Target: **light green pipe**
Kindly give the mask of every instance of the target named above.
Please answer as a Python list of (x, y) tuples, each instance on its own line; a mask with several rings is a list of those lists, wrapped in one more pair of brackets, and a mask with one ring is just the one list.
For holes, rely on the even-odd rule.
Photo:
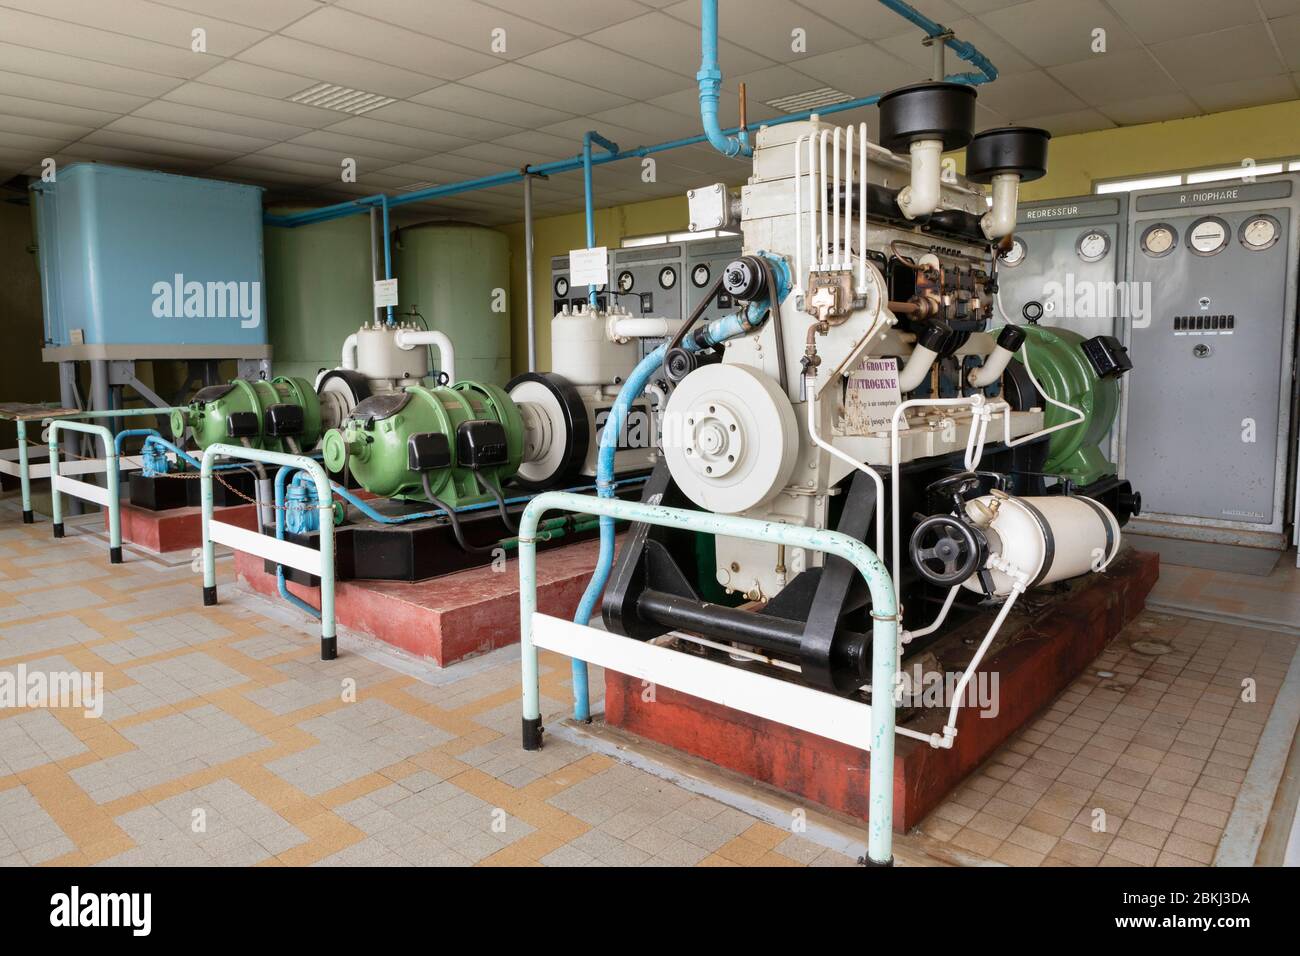
[(29, 457), (27, 449), (27, 440), (26, 421), (20, 417), (15, 420), (16, 428), (19, 463), (21, 495), (22, 503), (23, 523), (28, 524), (35, 522), (31, 499), (29, 464)]
[(110, 562), (115, 564), (122, 563), (122, 552), (118, 471), (116, 451), (112, 433), (106, 426), (90, 424), (77, 421), (58, 419), (50, 423), (48, 442), (51, 483), (51, 511), (55, 538), (62, 538), (64, 534), (62, 519), (61, 495), (53, 479), (58, 476), (59, 448), (58, 438), (60, 431), (73, 431), (98, 436), (103, 444), (108, 503), (110, 538)]
[(519, 553), (524, 749), (540, 749), (540, 692), (537, 648), (533, 642), (532, 623), (536, 608), (536, 536), (543, 513), (552, 510), (588, 514), (817, 551), (838, 556), (854, 565), (866, 581), (872, 598), (873, 627), (871, 729), (868, 836), (868, 859), (880, 865), (892, 863), (892, 826), (895, 713), (894, 690), (897, 670), (898, 622), (893, 583), (883, 562), (866, 544), (838, 532), (748, 518), (562, 492), (546, 492), (533, 499), (524, 510), (519, 523)]
[(156, 415), (170, 415), (173, 411), (184, 410), (184, 407), (153, 407), (145, 408), (94, 410), (78, 410), (74, 412), (50, 417), (43, 419), (43, 424), (47, 426), (56, 421), (74, 421), (84, 419), (104, 419), (125, 418)]
[(337, 655), (337, 639), (335, 619), (335, 551), (332, 489), (327, 475), (320, 463), (309, 457), (227, 444), (215, 443), (204, 450), (200, 469), (204, 606), (217, 604), (214, 545), (209, 534), (214, 511), (212, 476), (214, 459), (221, 457), (291, 467), (309, 473), (315, 482), (317, 506), (324, 513), (319, 521), (321, 649), (321, 660), (334, 660)]

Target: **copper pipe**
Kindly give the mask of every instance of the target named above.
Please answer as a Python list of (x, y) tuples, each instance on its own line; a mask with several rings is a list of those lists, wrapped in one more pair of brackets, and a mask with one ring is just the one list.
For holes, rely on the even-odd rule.
[(739, 128), (743, 133), (747, 128), (747, 107), (746, 84), (742, 81), (739, 85)]

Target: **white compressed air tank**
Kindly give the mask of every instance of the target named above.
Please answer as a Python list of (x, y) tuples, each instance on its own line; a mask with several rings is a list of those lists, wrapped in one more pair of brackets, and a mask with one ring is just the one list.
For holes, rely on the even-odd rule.
[[(1017, 497), (996, 492), (967, 502), (967, 514), (986, 536), (990, 553), (989, 569), (995, 596), (1010, 595), (1016, 577), (1023, 577), (1027, 587), (1049, 584), (1104, 569), (1113, 558), (1120, 545), (1121, 533), (1118, 521), (1107, 508), (1089, 497), (1060, 495), (1035, 497)], [(979, 578), (973, 577), (964, 583), (967, 588), (980, 592)]]

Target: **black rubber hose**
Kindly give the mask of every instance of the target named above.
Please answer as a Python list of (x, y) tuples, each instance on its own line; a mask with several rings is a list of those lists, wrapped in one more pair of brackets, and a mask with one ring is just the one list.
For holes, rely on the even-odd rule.
[(508, 513), (504, 498), (499, 489), (484, 479), (480, 472), (474, 470), (474, 475), (479, 486), (494, 498), (496, 502), (500, 518), (512, 535), (517, 535), (518, 527)]
[(428, 472), (421, 472), (421, 479), (424, 492), (428, 501), (445, 513), (454, 535), (459, 546), (465, 551), (469, 553), (485, 554), (494, 552), (499, 545), (499, 541), (487, 546), (470, 545), (465, 539), (458, 515), (452, 508), (435, 496), (432, 492)]
[(766, 256), (758, 256), (764, 269), (766, 276), (769, 307), (768, 311), (769, 319), (774, 325), (774, 332), (778, 355), (779, 380), (782, 390), (789, 396), (786, 365), (787, 361), (778, 297), (778, 289), (777, 280), (773, 266)]

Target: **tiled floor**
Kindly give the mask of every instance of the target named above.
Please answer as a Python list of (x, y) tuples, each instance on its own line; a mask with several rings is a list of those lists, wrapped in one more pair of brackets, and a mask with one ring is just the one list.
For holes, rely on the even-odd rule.
[[(811, 833), (793, 833), (725, 802), (551, 734), (542, 752), (527, 754), (518, 746), (518, 661), (508, 649), (440, 671), (393, 666), (385, 654), (345, 641), (338, 661), (321, 663), (312, 627), (295, 612), (236, 591), (223, 561), (221, 606), (201, 608), (198, 578), (187, 562), (172, 567), (130, 552), (121, 567), (109, 567), (103, 542), (71, 522), (69, 539), (53, 541), (46, 522), (24, 527), (10, 499), (0, 502), (0, 670), (102, 673), (105, 691), (102, 718), (71, 708), (0, 708), (0, 864), (453, 865), (852, 865), (851, 848)], [(1128, 630), (1094, 666), (1113, 676), (1085, 675), (958, 790), (904, 844), (952, 847), (964, 858), (1015, 864), (1140, 864), (1210, 862), (1297, 638), (1150, 613)], [(559, 714), (568, 695), (566, 660), (543, 656), (544, 711)], [(1257, 680), (1256, 704), (1239, 700), (1244, 677)], [(1146, 641), (1169, 646), (1153, 656), (1132, 645)]]

